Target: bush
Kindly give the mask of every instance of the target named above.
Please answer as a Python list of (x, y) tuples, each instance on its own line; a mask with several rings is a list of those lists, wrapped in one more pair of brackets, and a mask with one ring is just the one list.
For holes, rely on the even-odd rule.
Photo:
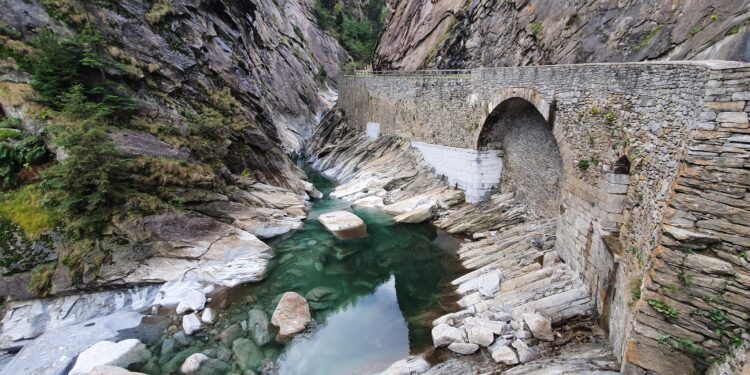
[(101, 111), (106, 111), (108, 115), (125, 113), (134, 108), (134, 103), (125, 95), (121, 93), (122, 89), (110, 79), (108, 71), (122, 72), (117, 64), (105, 57), (103, 51), (105, 47), (102, 37), (91, 29), (86, 29), (80, 34), (67, 38), (61, 39), (50, 31), (45, 31), (33, 40), (32, 44), (38, 49), (31, 61), (31, 67), (33, 78), (31, 85), (39, 95), (39, 101), (55, 110), (61, 110), (65, 105), (65, 97), (76, 85), (79, 93), (85, 96), (86, 102), (96, 103)]
[(41, 138), (35, 135), (22, 137), (20, 132), (16, 132), (12, 137), (2, 137), (3, 131), (10, 131), (10, 129), (0, 128), (0, 177), (3, 187), (12, 187), (17, 184), (18, 174), (23, 170), (37, 164), (44, 162), (49, 159), (49, 154), (45, 145)]
[(590, 166), (589, 160), (587, 160), (583, 159), (585, 160), (580, 160), (577, 165), (579, 169), (583, 170), (583, 171), (587, 170)]
[(53, 230), (59, 221), (59, 215), (54, 211), (43, 206), (43, 193), (38, 185), (28, 185), (20, 189), (3, 193), (0, 197), (0, 217), (17, 225), (24, 233), (27, 238), (33, 240), (39, 239), (43, 233)]
[(55, 265), (51, 264), (44, 264), (36, 267), (31, 271), (28, 287), (29, 292), (34, 295), (41, 298), (47, 297), (52, 286), (52, 281), (55, 271)]

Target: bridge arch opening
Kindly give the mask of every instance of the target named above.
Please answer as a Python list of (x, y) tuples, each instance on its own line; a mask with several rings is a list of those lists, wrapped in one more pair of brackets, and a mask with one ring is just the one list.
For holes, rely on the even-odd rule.
[(533, 218), (553, 217), (558, 215), (563, 177), (563, 162), (551, 125), (533, 104), (524, 98), (515, 97), (504, 100), (494, 108), (485, 121), (478, 138), (477, 147), (481, 150), (499, 150), (502, 158), (502, 172), (499, 191), (504, 192), (514, 191), (517, 200), (527, 206), (529, 215)]

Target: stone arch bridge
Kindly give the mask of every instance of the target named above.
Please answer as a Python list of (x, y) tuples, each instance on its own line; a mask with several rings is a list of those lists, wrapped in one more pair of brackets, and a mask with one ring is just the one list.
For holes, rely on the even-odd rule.
[[(366, 130), (369, 136), (392, 135), (407, 138), (447, 181), (465, 190), (468, 201), (480, 201), (497, 189), (514, 188), (536, 210), (535, 215), (558, 217), (556, 250), (586, 283), (618, 357), (627, 373), (679, 373), (682, 369), (669, 366), (691, 366), (701, 359), (665, 342), (666, 337), (693, 343), (710, 356), (719, 356), (731, 350), (707, 316), (718, 311), (727, 323), (726, 329), (747, 330), (750, 316), (750, 161), (750, 65), (726, 62), (664, 62), (654, 63), (590, 64), (438, 71), (358, 73), (341, 78), (339, 104), (349, 122)], [(664, 305), (676, 308), (678, 316), (667, 316), (653, 307)]]

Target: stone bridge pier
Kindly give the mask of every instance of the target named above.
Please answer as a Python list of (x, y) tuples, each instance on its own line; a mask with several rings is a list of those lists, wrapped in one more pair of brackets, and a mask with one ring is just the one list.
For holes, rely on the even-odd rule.
[(681, 374), (709, 366), (712, 361), (725, 356), (748, 326), (750, 315), (750, 153), (750, 65), (722, 62), (667, 62), (659, 63), (587, 64), (443, 71), (362, 73), (341, 78), (339, 105), (351, 123), (365, 130), (367, 123), (378, 124), (378, 133), (408, 138), (430, 164), (452, 184), (465, 190), (468, 202), (481, 201), (496, 191), (515, 191), (518, 200), (528, 207), (530, 218), (557, 217), (556, 251), (586, 284), (624, 373)]

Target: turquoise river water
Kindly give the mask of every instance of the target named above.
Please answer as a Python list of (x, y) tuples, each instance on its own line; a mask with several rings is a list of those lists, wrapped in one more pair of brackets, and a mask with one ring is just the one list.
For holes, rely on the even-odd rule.
[[(427, 224), (397, 224), (381, 210), (352, 208), (347, 202), (327, 197), (335, 184), (314, 171), (306, 169), (310, 180), (326, 197), (313, 201), (310, 213), (302, 229), (268, 243), (275, 249), (275, 257), (266, 279), (261, 282), (236, 288), (223, 296), (218, 321), (206, 332), (189, 338), (178, 333), (165, 349), (164, 341), (170, 334), (152, 344), (151, 350), (159, 359), (159, 373), (176, 372), (185, 357), (200, 350), (223, 361), (211, 373), (240, 373), (244, 370), (285, 374), (361, 374), (378, 372), (411, 353), (417, 353), (431, 347), (430, 329), (432, 320), (446, 312), (451, 302), (448, 282), (457, 276), (460, 267), (453, 253), (458, 241)], [(253, 366), (239, 366), (241, 361), (229, 342), (220, 340), (220, 333), (230, 326), (246, 321), (250, 309), (261, 309), (270, 317), (281, 295), (288, 291), (294, 291), (306, 297), (310, 305), (314, 322), (311, 328), (284, 346), (274, 342), (249, 349)], [(334, 210), (349, 210), (367, 222), (368, 237), (356, 240), (339, 241), (317, 222), (318, 215)], [(143, 372), (157, 370), (153, 363)], [(252, 337), (243, 329), (240, 337)]]

